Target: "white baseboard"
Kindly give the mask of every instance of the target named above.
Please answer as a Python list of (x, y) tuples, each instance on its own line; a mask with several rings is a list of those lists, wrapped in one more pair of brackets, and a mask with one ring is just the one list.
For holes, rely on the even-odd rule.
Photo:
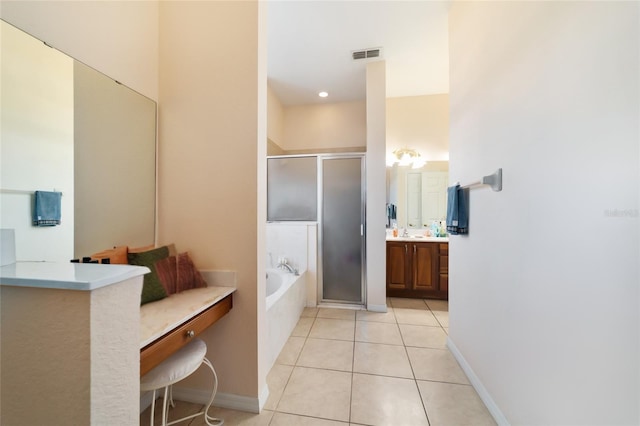
[(498, 425), (505, 426), (509, 426), (510, 424), (489, 393), (456, 346), (449, 336), (447, 339), (447, 346), (467, 376), (470, 382), (489, 411)]
[(264, 405), (265, 405), (270, 394), (268, 385), (265, 383), (259, 397), (259, 408), (261, 412), (264, 407)]
[[(216, 407), (226, 408), (236, 410), (255, 413), (259, 413), (266, 400), (262, 401), (263, 395), (258, 398), (249, 397), (245, 396), (218, 392), (215, 397), (213, 404)], [(207, 404), (211, 396), (211, 390), (196, 389), (177, 387), (173, 387), (173, 398), (177, 400), (199, 404)], [(268, 387), (266, 391), (266, 397), (268, 397)]]
[(387, 306), (386, 304), (382, 305), (376, 305), (368, 304), (367, 306), (367, 310), (370, 311), (375, 312), (386, 313), (387, 311)]

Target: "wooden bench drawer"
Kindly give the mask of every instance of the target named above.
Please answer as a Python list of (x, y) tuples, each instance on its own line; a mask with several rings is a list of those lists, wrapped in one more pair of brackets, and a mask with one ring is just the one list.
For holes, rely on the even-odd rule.
[(142, 376), (159, 364), (165, 359), (185, 345), (195, 337), (222, 317), (232, 309), (232, 295), (228, 295), (217, 303), (199, 314), (190, 320), (141, 349), (140, 356), (140, 375)]

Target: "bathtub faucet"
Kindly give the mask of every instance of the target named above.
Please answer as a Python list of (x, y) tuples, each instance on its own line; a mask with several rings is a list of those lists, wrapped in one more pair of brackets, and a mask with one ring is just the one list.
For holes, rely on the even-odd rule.
[(298, 275), (298, 271), (290, 265), (287, 263), (286, 259), (282, 260), (281, 260), (278, 265), (278, 268), (286, 270), (291, 273), (295, 275)]

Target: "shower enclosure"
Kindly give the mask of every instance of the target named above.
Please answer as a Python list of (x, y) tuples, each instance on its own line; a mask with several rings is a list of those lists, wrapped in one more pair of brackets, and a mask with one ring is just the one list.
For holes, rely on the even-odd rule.
[(366, 260), (365, 245), (365, 185), (364, 154), (325, 154), (298, 156), (276, 156), (268, 158), (268, 181), (267, 185), (268, 221), (313, 221), (318, 223), (318, 299), (320, 303), (331, 304), (364, 305), (366, 301), (365, 286), (366, 282), (365, 271)]

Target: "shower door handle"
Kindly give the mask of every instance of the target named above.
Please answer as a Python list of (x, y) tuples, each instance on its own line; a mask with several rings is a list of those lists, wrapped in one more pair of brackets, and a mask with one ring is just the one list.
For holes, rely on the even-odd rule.
[(362, 223), (360, 226), (360, 232), (361, 236), (364, 236), (364, 228)]

